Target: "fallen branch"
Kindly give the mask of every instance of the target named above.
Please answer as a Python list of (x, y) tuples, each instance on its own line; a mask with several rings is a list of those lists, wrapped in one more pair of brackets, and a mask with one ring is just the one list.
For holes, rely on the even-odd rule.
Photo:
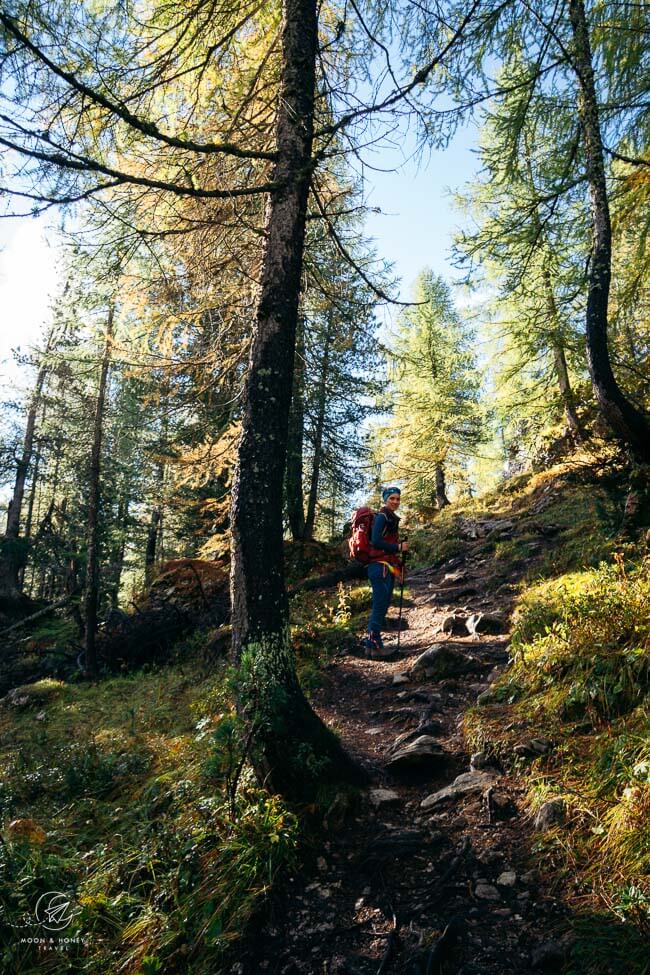
[(0, 637), (3, 637), (12, 632), (47, 615), (51, 612), (66, 605), (73, 597), (74, 593), (70, 593), (63, 598), (49, 605), (33, 614), (22, 619), (4, 630), (0, 632)]
[(397, 944), (398, 936), (399, 924), (394, 913), (392, 920), (393, 927), (387, 936), (387, 943), (378, 969), (376, 975), (384, 975), (388, 970), (392, 957), (394, 951)]
[(291, 597), (302, 591), (308, 591), (320, 589), (329, 588), (343, 581), (349, 581), (353, 579), (364, 579), (367, 577), (366, 572), (366, 566), (359, 563), (354, 563), (344, 568), (327, 573), (318, 577), (304, 580), (288, 589), (288, 596)]
[(463, 923), (459, 917), (453, 917), (447, 925), (439, 939), (430, 951), (427, 960), (425, 975), (435, 975), (437, 969), (438, 972), (443, 961), (448, 952), (453, 946), (457, 940), (463, 929)]

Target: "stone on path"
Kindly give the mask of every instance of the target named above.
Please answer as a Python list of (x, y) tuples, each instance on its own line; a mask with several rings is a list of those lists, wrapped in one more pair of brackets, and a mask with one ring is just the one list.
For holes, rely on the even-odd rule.
[(405, 747), (407, 743), (423, 737), (429, 737), (441, 734), (443, 729), (439, 723), (427, 722), (414, 729), (406, 731), (399, 735), (388, 749), (388, 754), (394, 754)]
[(468, 794), (483, 791), (496, 782), (499, 777), (497, 773), (484, 771), (471, 771), (460, 775), (448, 786), (428, 796), (420, 803), (420, 807), (425, 810), (433, 808), (444, 801), (456, 799)]
[(515, 871), (510, 870), (506, 870), (500, 874), (496, 882), (498, 886), (513, 887), (515, 886), (517, 879), (517, 875)]
[(466, 621), (466, 627), (468, 632), (472, 635), (487, 634), (496, 635), (508, 632), (508, 625), (503, 616), (497, 614), (477, 613), (468, 617)]
[(396, 750), (392, 755), (386, 767), (392, 771), (400, 771), (404, 769), (413, 769), (434, 766), (438, 766), (445, 761), (447, 756), (441, 745), (432, 737), (428, 735), (421, 735), (412, 741)]
[(456, 613), (451, 613), (444, 617), (441, 624), (441, 628), (442, 632), (452, 635), (467, 636), (470, 632), (467, 625), (467, 616)]
[(398, 673), (393, 676), (393, 680), (392, 682), (395, 686), (404, 684), (409, 682), (409, 676), (405, 673)]
[(476, 882), (475, 892), (475, 896), (480, 899), (495, 901), (501, 900), (501, 896), (497, 888), (482, 879)]
[(369, 797), (371, 804), (376, 808), (382, 808), (399, 802), (400, 798), (399, 794), (393, 790), (380, 788), (370, 790)]
[(477, 666), (477, 660), (459, 651), (444, 644), (434, 644), (417, 657), (410, 669), (410, 675), (417, 679), (429, 678), (440, 679), (462, 675), (474, 670)]

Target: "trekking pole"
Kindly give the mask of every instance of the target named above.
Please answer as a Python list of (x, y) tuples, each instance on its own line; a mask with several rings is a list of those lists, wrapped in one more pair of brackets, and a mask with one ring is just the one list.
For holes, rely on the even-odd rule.
[(405, 567), (407, 552), (402, 552), (402, 562), (401, 583), (399, 604), (398, 621), (397, 653), (399, 654), (401, 634), (401, 623), (403, 603), (403, 597), (405, 577)]

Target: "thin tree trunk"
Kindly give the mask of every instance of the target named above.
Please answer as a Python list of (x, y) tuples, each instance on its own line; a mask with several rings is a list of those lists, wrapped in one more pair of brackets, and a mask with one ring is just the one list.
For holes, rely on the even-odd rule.
[(111, 553), (110, 562), (110, 569), (111, 577), (109, 593), (110, 604), (112, 608), (117, 608), (119, 601), (119, 592), (124, 562), (126, 534), (129, 514), (129, 497), (123, 496), (120, 500), (118, 507), (117, 522), (116, 528), (118, 537)]
[(589, 33), (583, 0), (569, 0), (569, 16), (573, 33), (573, 57), (580, 90), (578, 106), (583, 132), (584, 154), (591, 201), (593, 238), (589, 274), (586, 331), (589, 369), (596, 397), (604, 417), (617, 437), (630, 447), (637, 460), (646, 463), (650, 462), (650, 425), (642, 413), (627, 400), (617, 383), (612, 370), (607, 338), (608, 320), (608, 302), (611, 278), (611, 225), (602, 139)]
[(27, 475), (32, 455), (36, 417), (40, 405), (43, 386), (48, 369), (43, 363), (39, 369), (28, 412), (21, 457), (17, 464), (13, 490), (8, 509), (6, 529), (2, 544), (2, 553), (0, 557), (0, 594), (6, 597), (15, 598), (20, 596), (20, 578), (26, 555), (26, 548), (19, 538), (22, 507)]
[(147, 533), (147, 539), (145, 555), (145, 584), (149, 585), (153, 578), (156, 559), (156, 554), (160, 522), (162, 517), (161, 507), (157, 506), (152, 509), (149, 527)]
[(573, 392), (570, 382), (564, 348), (560, 341), (555, 336), (552, 340), (552, 348), (554, 360), (554, 366), (568, 430), (574, 441), (581, 442), (585, 437), (577, 414)]
[(91, 676), (97, 675), (96, 637), (99, 591), (99, 519), (101, 462), (104, 410), (110, 363), (114, 320), (114, 308), (111, 304), (109, 309), (94, 419), (90, 466), (90, 476), (87, 533), (87, 570), (85, 600), (85, 670)]
[(299, 316), (297, 329), (293, 389), (289, 422), (286, 478), (285, 476), (287, 513), (292, 537), (294, 541), (300, 540), (304, 537), (305, 527), (305, 517), (303, 503), (303, 454), (304, 432), (304, 392), (305, 374), (304, 319)]
[(442, 463), (436, 461), (435, 468), (435, 492), (437, 508), (441, 510), (450, 504), (450, 502), (446, 494), (446, 481), (444, 467)]
[(273, 179), (280, 186), (270, 197), (266, 213), (265, 245), (257, 312), (246, 383), (238, 462), (233, 486), (231, 515), (233, 655), (240, 671), (239, 711), (252, 731), (252, 760), (259, 778), (272, 789), (295, 799), (314, 798), (322, 778), (340, 778), (351, 765), (340, 745), (311, 709), (299, 686), (290, 639), (288, 606), (283, 563), (282, 495), (284, 479), (307, 202), (312, 165), (313, 120), (317, 39), (317, 0), (283, 0), (282, 62), (276, 135), (277, 157)]
[(327, 383), (329, 375), (330, 358), (333, 326), (331, 313), (328, 315), (316, 404), (316, 422), (313, 447), (313, 460), (304, 533), (306, 539), (313, 538), (318, 497), (324, 428), (327, 404)]
[[(42, 456), (40, 452), (36, 452), (30, 487), (28, 504), (24, 530), (24, 536), (26, 543), (30, 542), (33, 520), (35, 498), (39, 479), (40, 467)], [(19, 589), (24, 592), (25, 584), (26, 562), (24, 562), (19, 571)]]
[[(551, 324), (550, 343), (554, 361), (554, 366), (560, 394), (569, 432), (576, 442), (582, 442), (584, 435), (576, 410), (575, 400), (571, 386), (563, 343), (560, 338), (560, 322), (550, 269), (545, 262), (542, 275), (548, 315)], [(539, 212), (539, 207), (536, 202), (533, 215), (536, 235), (539, 241), (544, 241), (544, 231)], [(533, 192), (537, 192), (534, 176), (530, 148), (526, 146), (525, 156), (529, 178)]]
[(552, 327), (551, 338), (551, 347), (553, 354), (554, 366), (561, 399), (569, 432), (576, 442), (582, 442), (584, 438), (584, 433), (577, 414), (574, 394), (571, 386), (564, 347), (560, 337), (560, 322), (549, 268), (545, 268), (543, 273), (544, 287), (548, 312)]

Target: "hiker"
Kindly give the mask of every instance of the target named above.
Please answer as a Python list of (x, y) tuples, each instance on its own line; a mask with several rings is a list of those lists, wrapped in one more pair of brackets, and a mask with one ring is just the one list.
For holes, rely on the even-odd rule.
[(368, 562), (368, 578), (372, 587), (372, 609), (368, 627), (368, 633), (363, 645), (369, 655), (386, 656), (381, 634), (391, 599), (396, 578), (400, 579), (403, 571), (403, 560), (402, 555), (408, 551), (408, 543), (399, 541), (399, 518), (396, 513), (401, 501), (401, 490), (397, 487), (392, 486), (384, 489), (382, 493), (383, 506), (373, 520), (370, 543), (371, 547)]

